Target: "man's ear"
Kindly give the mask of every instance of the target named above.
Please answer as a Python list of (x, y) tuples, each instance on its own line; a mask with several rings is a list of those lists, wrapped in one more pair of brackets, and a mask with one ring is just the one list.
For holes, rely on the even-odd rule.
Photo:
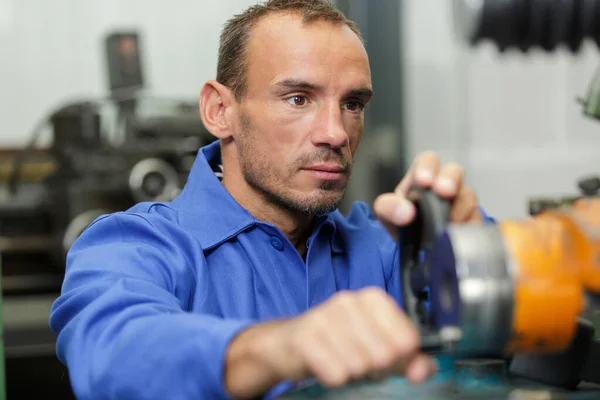
[(226, 112), (228, 108), (234, 106), (235, 101), (231, 92), (228, 88), (215, 81), (207, 81), (203, 87), (200, 94), (199, 109), (202, 121), (207, 130), (219, 139), (225, 139), (231, 136), (231, 125)]

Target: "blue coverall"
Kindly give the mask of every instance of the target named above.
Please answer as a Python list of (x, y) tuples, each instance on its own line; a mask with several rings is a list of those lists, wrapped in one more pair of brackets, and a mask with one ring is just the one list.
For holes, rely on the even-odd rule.
[[(170, 203), (140, 203), (127, 211), (101, 217), (88, 227), (70, 250), (62, 292), (51, 308), (50, 326), (57, 335), (57, 355), (68, 368), (74, 392), (79, 399), (210, 399), (227, 398), (223, 382), (224, 355), (231, 339), (243, 329), (269, 319), (295, 316), (324, 301), (340, 290), (354, 290), (370, 286), (382, 288), (399, 301), (398, 247), (364, 203), (356, 202), (346, 218), (339, 211), (320, 216), (310, 237), (305, 262), (281, 231), (272, 224), (259, 221), (233, 199), (215, 174), (220, 161), (220, 142), (216, 141), (200, 150), (183, 192)], [(289, 388), (292, 383), (284, 383), (271, 391), (268, 397)]]

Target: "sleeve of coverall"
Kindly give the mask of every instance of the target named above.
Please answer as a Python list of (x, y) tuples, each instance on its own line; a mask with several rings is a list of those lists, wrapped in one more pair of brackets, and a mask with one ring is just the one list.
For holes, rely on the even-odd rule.
[(239, 332), (254, 322), (222, 319), (211, 315), (193, 314), (184, 310), (192, 300), (196, 282), (195, 264), (190, 258), (193, 250), (202, 255), (201, 249), (174, 226), (151, 215), (141, 215), (118, 213), (100, 219), (93, 223), (75, 243), (68, 255), (66, 273), (61, 295), (52, 306), (50, 318), (51, 329), (58, 334), (57, 353), (61, 362), (67, 366), (74, 393), (79, 399), (209, 399), (228, 398), (223, 383), (224, 356), (230, 340)]

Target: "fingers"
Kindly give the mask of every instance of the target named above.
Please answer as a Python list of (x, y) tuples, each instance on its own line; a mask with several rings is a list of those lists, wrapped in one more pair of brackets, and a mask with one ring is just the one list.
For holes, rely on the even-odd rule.
[(344, 327), (345, 333), (332, 329), (326, 332), (331, 347), (336, 349), (340, 358), (345, 359), (350, 376), (354, 379), (362, 377), (369, 371), (373, 369), (380, 359), (386, 356), (386, 349), (381, 337), (374, 327), (365, 323), (365, 318), (359, 307), (360, 303), (355, 295), (348, 293), (339, 293), (331, 307), (335, 307), (335, 311), (331, 311), (330, 325)]
[(443, 166), (437, 176), (433, 185), (433, 190), (441, 197), (449, 199), (455, 198), (461, 188), (463, 183), (464, 169), (459, 165), (455, 163), (450, 163)]
[(398, 240), (397, 233), (398, 227), (410, 224), (416, 216), (416, 211), (413, 203), (407, 199), (410, 189), (415, 185), (425, 188), (429, 188), (440, 197), (450, 200), (452, 204), (450, 218), (451, 222), (465, 222), (482, 221), (483, 217), (480, 213), (475, 193), (471, 188), (464, 186), (464, 170), (458, 163), (449, 163), (441, 165), (438, 155), (434, 152), (428, 151), (418, 155), (407, 173), (392, 193), (383, 194), (376, 198), (373, 207), (375, 215), (384, 225), (394, 240)]
[(434, 358), (423, 354), (418, 354), (404, 365), (403, 371), (398, 371), (403, 374), (408, 381), (414, 384), (418, 384), (423, 382), (435, 374), (438, 370), (438, 365)]
[(343, 358), (339, 356), (339, 351), (331, 346), (331, 342), (322, 336), (317, 336), (308, 341), (311, 345), (310, 347), (304, 347), (304, 343), (297, 344), (298, 347), (302, 347), (304, 351), (303, 356), (307, 363), (307, 369), (315, 375), (322, 384), (328, 387), (338, 387), (344, 384), (348, 381), (349, 371), (348, 365)]
[(481, 214), (476, 194), (474, 190), (467, 186), (463, 186), (460, 190), (454, 201), (454, 203), (450, 213), (450, 220), (453, 222), (476, 222), (483, 221), (483, 217)]
[(439, 172), (440, 165), (439, 156), (434, 152), (428, 151), (420, 154), (416, 157), (408, 172), (395, 189), (395, 193), (404, 196), (405, 198), (413, 184), (416, 184), (426, 188), (430, 188)]
[[(387, 370), (393, 367), (395, 362), (399, 359), (403, 359), (411, 356), (420, 349), (420, 337), (418, 331), (410, 320), (404, 313), (399, 311), (397, 303), (383, 291), (378, 289), (365, 289), (359, 294), (363, 297), (363, 301), (359, 303), (360, 311), (364, 314), (366, 322), (377, 332), (385, 351), (376, 360), (375, 367), (379, 370)], [(377, 304), (377, 313), (373, 309), (373, 304)]]
[(391, 235), (396, 239), (398, 226), (403, 226), (409, 224), (415, 217), (416, 213), (416, 209), (413, 203), (405, 198), (394, 193), (387, 193), (379, 196), (374, 200), (373, 210), (376, 216), (383, 224)]

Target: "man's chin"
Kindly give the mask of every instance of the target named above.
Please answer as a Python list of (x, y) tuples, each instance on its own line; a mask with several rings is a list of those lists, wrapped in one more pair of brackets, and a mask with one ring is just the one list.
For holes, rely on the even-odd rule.
[(304, 203), (306, 206), (306, 208), (311, 210), (310, 214), (323, 214), (328, 213), (334, 211), (338, 208), (342, 201), (344, 196), (344, 190), (326, 191), (319, 189), (317, 192), (307, 198)]
[(331, 194), (336, 195), (334, 194), (339, 194), (343, 195), (343, 191), (345, 190), (345, 183), (343, 184), (336, 180), (324, 180), (320, 182), (318, 186), (318, 190), (327, 192), (331, 192)]

